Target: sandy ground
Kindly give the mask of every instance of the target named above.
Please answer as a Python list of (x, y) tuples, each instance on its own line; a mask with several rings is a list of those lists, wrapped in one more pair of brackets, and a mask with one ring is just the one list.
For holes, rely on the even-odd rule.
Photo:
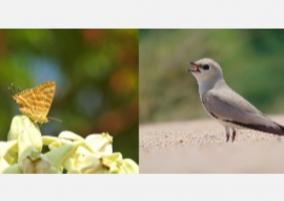
[[(223, 127), (216, 121), (209, 119), (184, 122), (173, 122), (149, 125), (140, 125), (139, 131), (140, 137), (140, 172), (143, 173), (284, 173), (284, 137), (276, 136), (252, 130), (238, 130), (237, 136), (235, 142), (225, 142), (225, 132)], [(284, 125), (284, 116), (271, 116), (272, 119)]]

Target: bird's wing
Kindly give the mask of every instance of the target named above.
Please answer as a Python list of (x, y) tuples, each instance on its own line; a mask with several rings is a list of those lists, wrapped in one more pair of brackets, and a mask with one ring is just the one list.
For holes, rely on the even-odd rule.
[(211, 90), (203, 94), (202, 99), (204, 105), (210, 114), (218, 119), (229, 122), (234, 123), (246, 127), (258, 129), (256, 128), (260, 127), (268, 127), (277, 128), (276, 124), (268, 118), (262, 115), (262, 113), (246, 100), (238, 94), (233, 91), (229, 88), (221, 90)]

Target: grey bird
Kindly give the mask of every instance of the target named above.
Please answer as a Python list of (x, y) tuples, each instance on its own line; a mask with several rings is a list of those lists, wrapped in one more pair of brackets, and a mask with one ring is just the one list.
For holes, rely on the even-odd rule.
[[(223, 73), (221, 68), (219, 64), (212, 59), (204, 58), (194, 62), (190, 62), (191, 66), (189, 70), (193, 75), (198, 82), (199, 94), (203, 105), (205, 109), (209, 114), (211, 116), (216, 119), (222, 124), (224, 125), (226, 134), (226, 141), (228, 142), (230, 139), (230, 136), (233, 142), (236, 137), (236, 129), (252, 129), (268, 133), (282, 136), (284, 133), (284, 126), (281, 125), (273, 121), (267, 117), (254, 106), (228, 86), (223, 77)], [(230, 134), (230, 130), (232, 131)]]

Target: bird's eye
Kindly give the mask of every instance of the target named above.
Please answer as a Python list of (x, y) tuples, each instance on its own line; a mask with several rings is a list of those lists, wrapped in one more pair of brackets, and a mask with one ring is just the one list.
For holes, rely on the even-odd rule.
[(210, 68), (209, 65), (206, 64), (201, 67), (205, 70), (208, 70)]

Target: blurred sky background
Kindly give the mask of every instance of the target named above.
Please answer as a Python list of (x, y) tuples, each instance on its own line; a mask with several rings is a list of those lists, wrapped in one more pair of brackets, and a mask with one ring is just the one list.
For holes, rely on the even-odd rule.
[(140, 85), (139, 100), (140, 109), (139, 111), (141, 123), (168, 121), (188, 120), (198, 118), (209, 117), (203, 109), (200, 102), (196, 81), (192, 75), (186, 72), (190, 61), (194, 61), (204, 57), (209, 57), (214, 59), (222, 66), (225, 79), (230, 86), (260, 109), (263, 113), (276, 114), (284, 113), (284, 30), (236, 30), (226, 30), (222, 29), (216, 30), (205, 29), (201, 30), (196, 29), (164, 30), (141, 30), (139, 34), (140, 36), (139, 53), (139, 87)]
[(19, 89), (32, 88), (44, 81), (53, 80), (57, 83), (56, 95), (48, 116), (60, 119), (62, 123), (50, 120), (47, 124), (42, 126), (42, 130), (45, 134), (57, 136), (61, 130), (70, 130), (83, 136), (93, 133), (108, 132), (114, 136), (114, 151), (121, 151), (125, 157), (130, 157), (138, 162), (138, 30), (94, 30), (51, 30), (43, 29), (41, 30), (0, 30), (0, 109), (0, 140), (6, 139), (12, 117), (19, 113), (18, 107), (12, 98), (8, 88), (12, 83)]

